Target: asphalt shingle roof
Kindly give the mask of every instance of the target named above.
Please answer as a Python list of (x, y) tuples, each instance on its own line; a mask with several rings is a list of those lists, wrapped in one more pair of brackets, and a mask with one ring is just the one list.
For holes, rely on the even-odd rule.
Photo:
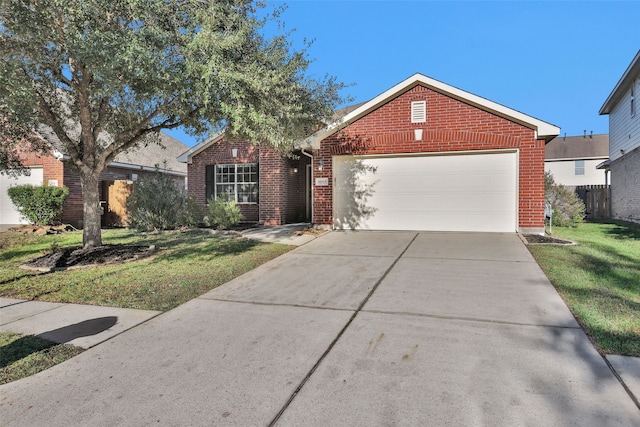
[(583, 159), (608, 158), (609, 154), (609, 134), (598, 134), (596, 135), (576, 136), (564, 137), (558, 136), (545, 145), (545, 160), (574, 159)]

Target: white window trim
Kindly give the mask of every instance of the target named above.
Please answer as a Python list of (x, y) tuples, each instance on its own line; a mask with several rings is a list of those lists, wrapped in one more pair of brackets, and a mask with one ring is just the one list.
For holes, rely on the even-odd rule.
[[(258, 163), (231, 163), (227, 164), (216, 164), (213, 171), (214, 179), (213, 186), (214, 184), (214, 198), (218, 198), (219, 195), (218, 190), (218, 185), (222, 185), (231, 184), (231, 183), (218, 183), (218, 167), (233, 167), (233, 172), (234, 180), (233, 184), (234, 190), (234, 199), (237, 204), (258, 204), (258, 201), (252, 202), (246, 202), (238, 200), (238, 166), (254, 166), (256, 169), (256, 175), (258, 172)], [(253, 184), (258, 185), (259, 181), (254, 182), (249, 182), (244, 184)], [(229, 192), (224, 194), (230, 194)]]
[[(582, 158), (578, 160), (574, 160), (574, 175), (577, 176), (584, 176), (586, 172), (586, 167), (585, 162)], [(577, 166), (579, 162), (581, 162), (581, 166)], [(581, 170), (581, 173), (578, 173), (579, 170)]]

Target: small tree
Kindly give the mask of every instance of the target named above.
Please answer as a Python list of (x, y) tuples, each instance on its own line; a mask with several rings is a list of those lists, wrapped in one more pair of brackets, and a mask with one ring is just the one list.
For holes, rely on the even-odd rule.
[(9, 188), (8, 195), (22, 216), (32, 224), (43, 225), (51, 225), (55, 221), (60, 219), (62, 212), (63, 204), (68, 194), (68, 189), (65, 187), (47, 187), (27, 185), (22, 185)]
[(189, 199), (186, 193), (171, 176), (157, 169), (155, 173), (141, 177), (134, 189), (127, 200), (128, 225), (133, 228), (144, 231), (174, 229), (181, 226), (189, 226), (196, 225), (203, 220), (203, 211)]
[(552, 219), (554, 226), (567, 227), (574, 227), (579, 223), (583, 222), (585, 214), (585, 205), (576, 193), (572, 192), (564, 186), (555, 183), (553, 176), (550, 172), (545, 172), (545, 202), (550, 203), (553, 210)]

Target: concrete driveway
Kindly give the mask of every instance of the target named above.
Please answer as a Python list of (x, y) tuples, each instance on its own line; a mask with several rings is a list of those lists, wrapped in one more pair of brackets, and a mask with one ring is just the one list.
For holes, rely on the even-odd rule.
[(319, 426), (332, 425), (579, 425), (583, 426), (640, 425), (640, 411), (587, 338), (516, 234), (378, 232), (332, 233), (323, 236), (252, 271), (223, 286), (93, 348), (67, 362), (36, 376), (0, 387), (0, 417), (3, 425), (239, 425)]

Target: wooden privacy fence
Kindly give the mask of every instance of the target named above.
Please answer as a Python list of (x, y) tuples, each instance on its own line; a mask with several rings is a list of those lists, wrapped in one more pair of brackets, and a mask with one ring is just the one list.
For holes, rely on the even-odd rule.
[(576, 194), (581, 198), (585, 205), (587, 219), (605, 219), (610, 217), (609, 209), (610, 197), (610, 185), (587, 185), (585, 186), (579, 186), (575, 187)]

